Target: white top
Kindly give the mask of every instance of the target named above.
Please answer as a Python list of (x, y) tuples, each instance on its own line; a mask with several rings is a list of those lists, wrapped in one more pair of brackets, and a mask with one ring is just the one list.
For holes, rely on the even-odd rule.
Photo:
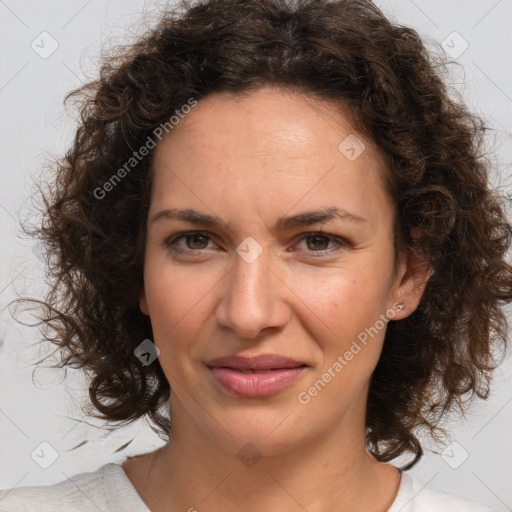
[[(15, 488), (11, 490), (0, 491), (0, 512), (88, 512), (92, 511), (111, 512), (151, 512), (142, 500), (126, 475), (121, 465), (110, 462), (94, 472), (79, 474), (66, 481), (52, 485)], [(402, 472), (400, 486), (394, 502), (387, 512), (496, 512), (495, 510), (464, 498), (426, 486), (417, 478), (407, 473)]]

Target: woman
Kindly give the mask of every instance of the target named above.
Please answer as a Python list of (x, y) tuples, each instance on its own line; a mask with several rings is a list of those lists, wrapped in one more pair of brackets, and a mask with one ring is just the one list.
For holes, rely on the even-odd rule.
[[(78, 364), (91, 373), (90, 396), (99, 417), (120, 423), (148, 416), (167, 443), (160, 449), (48, 487), (19, 488), (1, 496), (0, 509), (76, 510), (227, 511), (233, 510), (484, 511), (491, 509), (455, 495), (435, 490), (405, 472), (424, 454), (416, 433), (422, 429), (439, 437), (438, 421), (470, 396), (486, 397), (496, 349), (506, 346), (506, 321), (501, 307), (512, 299), (510, 268), (504, 258), (512, 234), (498, 197), (489, 189), (486, 164), (478, 157), (483, 128), (464, 106), (451, 100), (415, 31), (392, 25), (370, 1), (207, 0), (164, 17), (152, 33), (105, 64), (98, 80), (82, 88), (82, 122), (72, 147), (59, 164), (40, 232), (56, 262), (46, 308), (47, 335), (65, 355), (65, 364)], [(410, 462), (399, 469), (389, 462), (410, 453)]]

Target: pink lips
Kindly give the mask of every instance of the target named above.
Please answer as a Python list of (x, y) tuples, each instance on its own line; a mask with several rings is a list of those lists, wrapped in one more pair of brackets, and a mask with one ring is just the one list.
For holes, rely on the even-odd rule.
[(299, 361), (273, 354), (263, 354), (253, 357), (235, 355), (216, 358), (206, 362), (215, 380), (228, 391), (238, 396), (251, 397), (260, 397), (272, 395), (292, 384), (302, 373), (307, 365)]

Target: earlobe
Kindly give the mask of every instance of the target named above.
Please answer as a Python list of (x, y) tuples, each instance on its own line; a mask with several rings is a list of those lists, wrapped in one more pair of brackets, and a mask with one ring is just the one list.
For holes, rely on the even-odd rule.
[(432, 270), (427, 258), (422, 254), (408, 250), (403, 252), (398, 279), (399, 277), (399, 282), (396, 288), (393, 300), (404, 304), (404, 308), (397, 313), (397, 317), (404, 318), (411, 314), (417, 308), (426, 287), (428, 280), (432, 274)]

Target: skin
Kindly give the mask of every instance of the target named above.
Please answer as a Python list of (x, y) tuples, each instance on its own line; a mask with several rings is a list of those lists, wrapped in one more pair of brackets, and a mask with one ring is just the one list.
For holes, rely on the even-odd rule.
[[(423, 292), (428, 268), (420, 256), (404, 250), (400, 252), (398, 272), (394, 272), (393, 230), (395, 209), (382, 184), (383, 157), (372, 141), (356, 132), (341, 107), (300, 93), (266, 86), (245, 96), (217, 92), (205, 98), (156, 146), (154, 158), (155, 177), (148, 218), (143, 289), (139, 301), (141, 312), (150, 316), (161, 365), (172, 388), (170, 442), (155, 452), (127, 460), (122, 467), (151, 511), (262, 511), (386, 511), (397, 494), (401, 476), (393, 465), (378, 462), (365, 450), (365, 412), (369, 382), (382, 350), (385, 326), (305, 405), (298, 401), (298, 394), (308, 390), (349, 348), (358, 335), (392, 309), (393, 322), (408, 316), (417, 306)], [(255, 355), (265, 353), (280, 354), (306, 363), (309, 367), (291, 386), (265, 398), (235, 397), (219, 386), (204, 363), (211, 358), (233, 354)], [(271, 229), (279, 217), (333, 206), (342, 208), (367, 219), (363, 223), (339, 219), (275, 231)], [(221, 218), (226, 226), (213, 227), (167, 218), (151, 222), (153, 214), (165, 208), (192, 208)], [(367, 148), (356, 160), (350, 162), (337, 146), (354, 132)], [(263, 252), (249, 264), (235, 250), (248, 235), (256, 240)], [(236, 455), (251, 442), (262, 456), (252, 467), (245, 466)], [(207, 238), (178, 239), (174, 244), (190, 252), (181, 254), (165, 245), (176, 234), (194, 230), (203, 232)], [(340, 240), (326, 238), (310, 239), (306, 234), (320, 230)], [(404, 310), (393, 309), (397, 302), (404, 303)]]

